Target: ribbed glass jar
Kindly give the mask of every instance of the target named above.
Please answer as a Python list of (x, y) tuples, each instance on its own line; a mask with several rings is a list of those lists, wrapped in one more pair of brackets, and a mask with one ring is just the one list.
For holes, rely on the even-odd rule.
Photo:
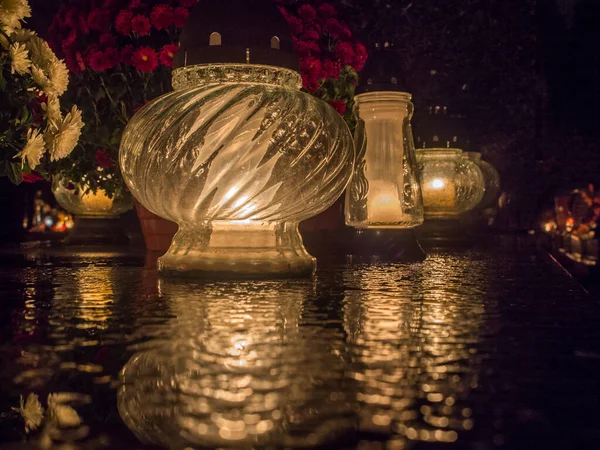
[(492, 206), (497, 199), (500, 192), (501, 182), (499, 173), (494, 166), (481, 158), (481, 153), (477, 152), (464, 152), (464, 155), (470, 160), (477, 164), (483, 175), (485, 183), (485, 192), (483, 198), (477, 208), (486, 208)]
[(356, 112), (358, 119), (358, 125), (355, 136), (356, 156), (355, 171), (349, 187), (346, 192), (345, 212), (347, 225), (357, 228), (410, 228), (423, 224), (423, 206), (420, 186), (418, 180), (415, 150), (410, 121), (413, 111), (410, 94), (401, 92), (372, 92), (356, 96)]
[(123, 135), (120, 152), (120, 163), (125, 181), (137, 200), (150, 211), (180, 225), (168, 252), (157, 263), (162, 273), (197, 276), (249, 276), (256, 277), (303, 276), (313, 274), (317, 263), (305, 250), (298, 232), (298, 223), (325, 210), (341, 195), (351, 176), (354, 160), (352, 138), (342, 117), (326, 103), (300, 91), (301, 76), (292, 70), (268, 66), (240, 64), (212, 64), (185, 67), (173, 71), (174, 92), (164, 95), (145, 106), (132, 118)]
[(52, 191), (57, 201), (62, 208), (71, 213), (79, 217), (102, 218), (117, 218), (123, 213), (129, 210), (133, 207), (133, 203), (131, 195), (127, 192), (123, 192), (115, 195), (111, 198), (103, 190), (99, 189), (95, 192), (86, 192), (88, 188), (70, 182), (59, 176), (54, 176), (52, 183)]
[(483, 197), (485, 188), (483, 174), (475, 163), (463, 157), (463, 150), (450, 148), (426, 148), (417, 150), (417, 159), (419, 168), (425, 214), (426, 219), (449, 219), (456, 218), (461, 214), (476, 207)]

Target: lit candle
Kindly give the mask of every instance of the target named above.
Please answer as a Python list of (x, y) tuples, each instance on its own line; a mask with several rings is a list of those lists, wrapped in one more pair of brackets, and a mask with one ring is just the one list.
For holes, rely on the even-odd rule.
[(444, 179), (439, 178), (435, 178), (429, 182), (424, 184), (423, 189), (423, 198), (424, 206), (433, 208), (446, 207), (451, 208), (455, 206), (456, 199), (456, 195), (453, 184)]
[(375, 223), (397, 223), (401, 221), (402, 217), (402, 209), (396, 185), (392, 182), (378, 180), (370, 182), (370, 186), (368, 194), (368, 217), (370, 222)]

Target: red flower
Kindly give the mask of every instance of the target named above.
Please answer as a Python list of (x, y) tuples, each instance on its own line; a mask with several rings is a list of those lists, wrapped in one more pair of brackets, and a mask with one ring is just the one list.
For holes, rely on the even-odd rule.
[(367, 48), (361, 43), (357, 43), (354, 48), (355, 54), (352, 63), (351, 61), (351, 66), (357, 71), (361, 71), (363, 68), (368, 58)]
[[(88, 24), (88, 17), (84, 12), (80, 12), (78, 15), (77, 22), (78, 20), (79, 29), (85, 34), (89, 34), (90, 30), (90, 28)], [(108, 21), (108, 16), (107, 19)]]
[(157, 68), (158, 64), (158, 57), (156, 53), (152, 48), (148, 47), (142, 47), (134, 52), (132, 61), (134, 66), (139, 70), (143, 72), (152, 72)]
[(329, 18), (335, 16), (337, 13), (336, 9), (330, 4), (328, 3), (324, 3), (319, 6), (319, 16), (325, 18)]
[(135, 50), (133, 46), (134, 45), (128, 45), (121, 49), (121, 59), (122, 63), (129, 65), (133, 65), (133, 54)]
[(120, 55), (119, 51), (115, 48), (107, 48), (104, 53), (106, 61), (106, 69), (109, 69), (117, 66), (120, 62)]
[(76, 29), (79, 27), (79, 22), (78, 17), (79, 11), (76, 9), (70, 9), (66, 14), (64, 22), (68, 27)]
[(144, 6), (141, 0), (131, 0), (129, 4), (129, 9), (134, 10), (140, 8), (141, 8)]
[(294, 16), (287, 15), (286, 17), (285, 17), (291, 30), (294, 35), (299, 35), (302, 33), (303, 29), (303, 25), (301, 21), (301, 20)]
[(308, 74), (304, 74), (303, 76), (302, 74), (303, 87), (307, 90), (312, 93), (318, 90), (319, 86), (319, 84), (317, 78)]
[(315, 30), (317, 29), (307, 29), (303, 34), (301, 38), (304, 41), (317, 41), (320, 39), (321, 35)]
[(179, 4), (183, 7), (190, 8), (197, 4), (198, 0), (179, 0)]
[(113, 162), (107, 150), (105, 149), (98, 149), (95, 154), (95, 160), (98, 166), (104, 169), (108, 169), (113, 166)]
[(302, 57), (313, 54), (320, 54), (321, 51), (319, 46), (315, 42), (309, 41), (307, 42), (294, 39), (294, 47), (298, 55)]
[(88, 64), (93, 70), (100, 71), (104, 71), (107, 67), (107, 59), (103, 51), (96, 51), (89, 56)]
[(121, 10), (117, 16), (115, 22), (115, 28), (117, 32), (125, 36), (130, 34), (132, 30), (132, 26), (133, 12), (126, 10)]
[(76, 54), (75, 56), (78, 68), (82, 71), (85, 70), (86, 66), (82, 55), (80, 52), (76, 52)]
[(300, 62), (300, 67), (301, 73), (306, 74), (317, 79), (321, 77), (321, 73), (322, 67), (320, 60), (311, 56), (303, 58)]
[(160, 52), (159, 55), (160, 62), (165, 66), (172, 67), (173, 62), (173, 58), (175, 54), (179, 50), (179, 46), (176, 44), (168, 44), (163, 47)]
[(354, 49), (353, 45), (347, 42), (342, 42), (338, 43), (335, 49), (335, 54), (338, 59), (345, 65), (351, 64), (355, 58)]
[(316, 18), (316, 12), (314, 8), (312, 6), (305, 4), (298, 9), (298, 14), (301, 19), (305, 22), (309, 23), (315, 20)]
[(107, 30), (110, 24), (110, 20), (109, 11), (98, 8), (95, 8), (88, 14), (87, 19), (87, 24), (90, 30), (101, 31)]
[(99, 40), (100, 46), (106, 48), (111, 47), (111, 48), (116, 46), (116, 40), (114, 36), (110, 33), (104, 33), (100, 36)]
[(343, 116), (345, 114), (347, 107), (346, 103), (344, 101), (336, 100), (330, 100), (328, 103), (341, 115)]
[(347, 26), (341, 23), (335, 18), (331, 18), (327, 20), (326, 27), (326, 31), (334, 38), (342, 38), (347, 39), (351, 37), (351, 33)]
[(175, 26), (179, 28), (183, 27), (189, 14), (189, 12), (186, 8), (182, 7), (177, 7), (179, 8), (175, 8), (173, 14), (173, 18)]
[(29, 174), (22, 173), (22, 178), (23, 182), (29, 183), (33, 183), (37, 181), (42, 180), (42, 177), (38, 174), (33, 171)]
[(63, 51), (67, 52), (68, 49), (73, 48), (77, 40), (77, 32), (75, 29), (71, 29), (67, 38), (63, 41), (62, 46)]
[(337, 61), (332, 61), (328, 60), (323, 63), (322, 68), (322, 78), (331, 78), (336, 80), (339, 79), (341, 73), (342, 67), (341, 63)]
[(132, 20), (132, 28), (133, 32), (134, 32), (140, 36), (147, 36), (150, 32), (151, 27), (150, 22), (147, 17), (140, 15), (136, 15)]
[(156, 29), (161, 30), (166, 29), (173, 25), (174, 21), (173, 10), (169, 5), (161, 4), (154, 7), (152, 11), (151, 16), (152, 23)]

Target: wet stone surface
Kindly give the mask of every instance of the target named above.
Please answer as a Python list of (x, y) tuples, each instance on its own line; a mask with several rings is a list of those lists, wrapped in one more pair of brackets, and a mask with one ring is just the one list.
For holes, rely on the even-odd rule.
[[(425, 262), (416, 264), (322, 264), (316, 277), (310, 280), (191, 283), (160, 279), (142, 255), (87, 249), (55, 251), (36, 249), (4, 253), (0, 259), (0, 361), (0, 412), (9, 412), (23, 394), (37, 393), (45, 409), (49, 393), (72, 392), (70, 405), (78, 412), (84, 426), (40, 429), (28, 435), (29, 443), (70, 441), (75, 448), (318, 448), (403, 449), (439, 448), (492, 449), (541, 448), (564, 449), (600, 448), (600, 305), (547, 256), (533, 249), (489, 248), (430, 252)], [(5, 417), (0, 424), (2, 442), (22, 440), (23, 421)]]

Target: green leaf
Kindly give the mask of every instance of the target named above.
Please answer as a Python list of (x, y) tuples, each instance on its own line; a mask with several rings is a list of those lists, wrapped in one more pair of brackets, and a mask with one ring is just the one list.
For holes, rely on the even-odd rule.
[(8, 172), (7, 175), (11, 182), (12, 182), (17, 185), (21, 184), (22, 180), (22, 176), (21, 167), (20, 163), (8, 163), (9, 165), (7, 172)]

